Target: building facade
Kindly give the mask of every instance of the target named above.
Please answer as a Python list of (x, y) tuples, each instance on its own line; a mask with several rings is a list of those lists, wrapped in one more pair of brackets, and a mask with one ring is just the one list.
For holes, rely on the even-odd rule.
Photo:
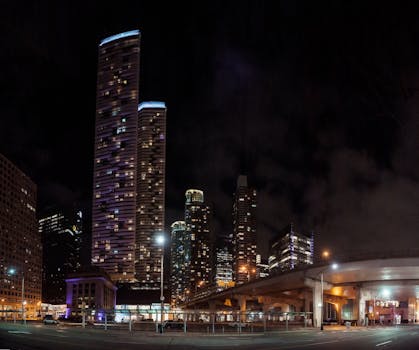
[(101, 321), (105, 319), (105, 314), (113, 315), (116, 304), (116, 292), (117, 288), (112, 282), (109, 275), (102, 269), (95, 267), (89, 267), (72, 274), (69, 274), (66, 280), (66, 302), (67, 306), (66, 317), (73, 317), (85, 314), (87, 320), (94, 320)]
[(185, 194), (186, 199), (185, 206), (185, 216), (186, 234), (190, 237), (191, 247), (191, 254), (189, 275), (190, 279), (189, 287), (187, 291), (191, 294), (196, 294), (213, 284), (214, 280), (214, 269), (215, 265), (214, 252), (214, 240), (213, 233), (211, 229), (211, 215), (212, 217), (211, 207), (204, 202), (204, 195), (203, 191), (194, 189), (188, 189)]
[(43, 249), (43, 270), (42, 297), (44, 303), (55, 304), (64, 304), (66, 299), (66, 286), (65, 279), (69, 273), (75, 273), (81, 266), (81, 250), (83, 230), (83, 216), (81, 210), (76, 210), (65, 213), (61, 210), (49, 209), (39, 220), (38, 230), (41, 236)]
[[(23, 317), (22, 310), (24, 311), (24, 317), (29, 319), (36, 318), (39, 312), (41, 303), (42, 277), (42, 247), (41, 238), (37, 228), (36, 210), (37, 188), (32, 180), (4, 156), (0, 154), (0, 297), (2, 304), (2, 310), (17, 310), (17, 317)], [(11, 317), (11, 314), (5, 316)]]
[(257, 275), (256, 264), (256, 210), (257, 206), (256, 197), (256, 190), (248, 187), (247, 182), (247, 177), (243, 175), (239, 175), (237, 182), (237, 188), (234, 195), (233, 208), (233, 277), (236, 284), (241, 284), (249, 281), (255, 279)]
[(190, 268), (191, 246), (190, 236), (187, 234), (185, 221), (176, 221), (171, 226), (171, 262), (170, 266), (171, 300), (171, 304), (175, 306), (185, 301), (187, 297), (186, 291), (189, 287), (189, 272)]
[(215, 280), (216, 290), (220, 291), (224, 289), (232, 287), (235, 285), (233, 281), (233, 268), (232, 270), (233, 262), (232, 255), (227, 245), (216, 249), (216, 265)]
[(131, 282), (135, 281), (135, 241), (137, 161), (138, 104), (140, 45), (140, 33), (137, 29), (108, 37), (102, 40), (99, 45), (97, 83), (94, 163), (92, 217), (92, 264), (103, 268), (111, 277), (113, 281)]
[(293, 224), (290, 224), (275, 238), (270, 242), (269, 267), (269, 272), (282, 271), (288, 271), (302, 265), (308, 265), (313, 264), (314, 250), (314, 242), (313, 233), (311, 236), (307, 236), (294, 231)]
[(162, 246), (157, 243), (156, 236), (163, 233), (165, 225), (165, 170), (166, 148), (166, 106), (164, 102), (149, 101), (141, 103), (138, 107), (138, 131), (137, 174), (137, 201), (135, 251), (135, 277), (138, 282), (137, 288), (144, 289), (160, 289)]

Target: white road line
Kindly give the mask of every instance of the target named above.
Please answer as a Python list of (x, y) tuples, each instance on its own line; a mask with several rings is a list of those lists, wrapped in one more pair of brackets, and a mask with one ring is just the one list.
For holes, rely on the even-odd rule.
[(32, 334), (31, 332), (25, 331), (10, 331), (9, 329), (8, 333), (17, 334)]
[(376, 348), (377, 347), (388, 344), (392, 342), (391, 340), (387, 341), (382, 343), (376, 344)]

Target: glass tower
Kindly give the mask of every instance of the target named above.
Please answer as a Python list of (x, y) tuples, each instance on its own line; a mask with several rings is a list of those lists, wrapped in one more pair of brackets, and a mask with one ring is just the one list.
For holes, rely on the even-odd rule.
[(189, 286), (190, 247), (190, 238), (186, 232), (186, 225), (184, 221), (176, 221), (171, 226), (171, 298), (171, 302), (173, 306), (185, 301), (188, 296), (186, 291)]
[(103, 268), (110, 276), (113, 281), (128, 282), (135, 282), (135, 253), (136, 213), (137, 149), (139, 82), (140, 34), (137, 29), (105, 38), (99, 43), (97, 83), (95, 138), (92, 214), (92, 264)]
[(165, 196), (165, 163), (166, 141), (166, 105), (162, 102), (150, 101), (141, 103), (138, 107), (137, 184), (137, 199), (135, 251), (135, 277), (138, 282), (136, 288), (145, 289), (160, 289), (162, 246), (157, 244), (156, 237), (164, 232)]
[(214, 257), (214, 241), (210, 227), (211, 221), (211, 208), (204, 203), (204, 193), (200, 190), (190, 189), (186, 191), (185, 214), (186, 233), (190, 237), (191, 247), (190, 276), (189, 293), (196, 294), (201, 290), (213, 284), (214, 280), (214, 268), (215, 264)]

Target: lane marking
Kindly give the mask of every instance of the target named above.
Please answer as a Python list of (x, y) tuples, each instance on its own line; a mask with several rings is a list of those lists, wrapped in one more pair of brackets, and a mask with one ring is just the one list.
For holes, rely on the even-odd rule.
[(9, 329), (8, 333), (17, 334), (32, 334), (31, 332), (25, 331), (10, 331)]
[(376, 348), (377, 347), (388, 344), (392, 342), (391, 340), (387, 341), (382, 343), (376, 344)]

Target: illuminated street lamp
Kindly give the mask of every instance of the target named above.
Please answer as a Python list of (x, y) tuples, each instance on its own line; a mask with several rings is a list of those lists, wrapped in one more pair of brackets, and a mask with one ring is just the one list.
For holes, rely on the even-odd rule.
[[(26, 325), (25, 308), (26, 302), (24, 299), (24, 275), (22, 271), (22, 284), (21, 297), (22, 313), (22, 317), (24, 325)], [(12, 268), (10, 268), (8, 272), (11, 275), (16, 275), (16, 269)]]
[(162, 234), (158, 236), (157, 236), (156, 240), (158, 245), (162, 246), (161, 259), (161, 293), (160, 297), (161, 305), (161, 325), (160, 332), (163, 333), (163, 318), (164, 298), (163, 290), (164, 286), (163, 280), (164, 260), (164, 248), (165, 238), (163, 234)]

